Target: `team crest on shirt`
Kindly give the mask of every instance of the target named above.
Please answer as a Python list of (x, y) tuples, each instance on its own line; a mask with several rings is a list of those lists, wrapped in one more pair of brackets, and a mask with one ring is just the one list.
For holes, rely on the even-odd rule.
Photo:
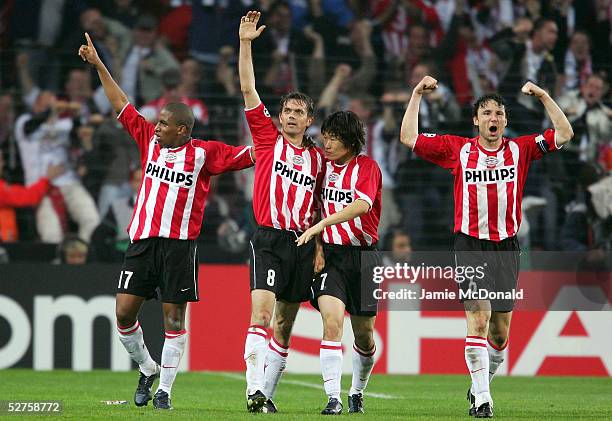
[(328, 176), (328, 180), (333, 183), (334, 182), (336, 182), (339, 178), (339, 174), (335, 173), (333, 173)]
[(263, 112), (263, 113), (266, 117), (270, 118), (270, 114), (267, 108), (264, 105)]
[(299, 166), (303, 165), (305, 161), (303, 157), (299, 155), (295, 155), (292, 157), (292, 161), (294, 165), (298, 165)]
[(170, 152), (166, 154), (164, 158), (165, 162), (167, 162), (171, 163), (176, 161), (177, 159), (177, 154), (173, 153), (174, 152)]
[(486, 167), (490, 169), (494, 168), (498, 165), (499, 161), (495, 156), (487, 156), (485, 159), (485, 163)]

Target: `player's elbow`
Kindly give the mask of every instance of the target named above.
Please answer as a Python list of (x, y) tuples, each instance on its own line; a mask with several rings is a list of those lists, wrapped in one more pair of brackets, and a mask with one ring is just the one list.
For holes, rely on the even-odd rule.
[(567, 143), (572, 139), (574, 135), (574, 131), (570, 125), (568, 125), (568, 127), (564, 129), (556, 131), (556, 141), (558, 145), (562, 145)]
[(417, 138), (418, 134), (416, 132), (414, 133), (400, 133), (400, 142), (406, 146), (412, 149), (413, 148)]

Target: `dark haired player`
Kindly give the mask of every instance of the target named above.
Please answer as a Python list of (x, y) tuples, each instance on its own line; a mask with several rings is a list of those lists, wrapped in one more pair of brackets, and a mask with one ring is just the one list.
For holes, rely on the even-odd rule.
[(374, 253), (378, 239), (378, 227), (381, 209), (382, 174), (376, 162), (361, 152), (365, 141), (364, 127), (356, 115), (349, 111), (339, 111), (327, 117), (321, 127), (327, 161), (321, 198), (323, 219), (303, 234), (297, 241), (298, 245), (307, 245), (308, 241), (322, 232), (325, 266), (313, 283), (313, 305), (319, 309), (323, 322), (323, 337), (320, 347), (320, 357), (324, 388), (328, 398), (327, 405), (321, 413), (325, 415), (338, 415), (342, 413), (343, 407), (340, 395), (343, 353), (341, 343), (345, 310), (349, 313), (355, 340), (352, 353), (353, 370), (352, 383), (348, 398), (349, 413), (363, 413), (363, 394), (374, 364), (375, 344), (373, 334), (377, 309), (374, 291), (377, 287), (370, 279), (362, 279), (362, 260), (367, 268), (376, 262)]
[[(521, 89), (523, 94), (535, 96), (541, 101), (554, 127), (541, 134), (524, 135), (511, 140), (502, 136), (507, 125), (507, 118), (504, 100), (497, 94), (485, 95), (477, 100), (473, 108), (473, 124), (478, 127), (478, 137), (466, 138), (452, 135), (418, 134), (418, 121), (419, 105), (423, 94), (432, 92), (437, 86), (437, 81), (426, 75), (414, 89), (402, 122), (400, 140), (421, 157), (451, 171), (455, 178), (455, 255), (458, 266), (486, 266), (486, 276), (461, 283), (460, 288), (465, 292), (484, 290), (498, 292), (509, 292), (516, 288), (519, 268), (519, 248), (516, 236), (520, 225), (523, 188), (531, 162), (559, 149), (572, 138), (573, 132), (569, 121), (547, 92), (529, 81)], [(491, 418), (493, 403), (490, 393), (489, 383), (505, 357), (514, 300), (480, 300), (476, 298), (463, 300), (467, 321), (467, 333), (465, 345), (465, 359), (473, 382), (468, 394), (471, 405), (469, 413), (478, 418)]]
[[(239, 32), (240, 43), (239, 70), (241, 89), (244, 97), (246, 117), (251, 131), (258, 162), (255, 169), (253, 208), (258, 227), (251, 240), (251, 318), (245, 342), (244, 358), (246, 363), (247, 397), (247, 409), (251, 412), (277, 412), (272, 399), (286, 363), (292, 327), (301, 302), (308, 301), (311, 295), (310, 289), (314, 275), (313, 264), (319, 269), (323, 266), (321, 245), (310, 244), (299, 249), (293, 241), (314, 223), (316, 192), (319, 188), (324, 159), (322, 153), (304, 133), (313, 120), (314, 108), (312, 98), (300, 93), (290, 93), (281, 99), (280, 121), (281, 131), (277, 129), (256, 90), (250, 43), (261, 34), (266, 26), (256, 27), (261, 13), (252, 11), (242, 17)], [(266, 347), (267, 331), (274, 313), (273, 335)]]
[[(197, 243), (210, 183), (210, 177), (227, 171), (243, 169), (254, 165), (250, 148), (229, 146), (220, 142), (194, 139), (190, 136), (194, 125), (194, 117), (190, 108), (183, 103), (169, 103), (161, 110), (158, 123), (154, 125), (148, 122), (140, 115), (114, 80), (100, 59), (87, 32), (87, 45), (82, 45), (78, 51), (81, 58), (95, 66), (106, 94), (121, 123), (135, 140), (140, 152), (143, 177), (128, 232), (131, 240), (117, 285), (116, 306), (117, 328), (121, 342), (140, 369), (140, 377), (134, 398), (136, 406), (146, 406), (151, 398), (151, 388), (155, 379), (160, 376), (159, 386), (152, 401), (156, 409), (171, 409), (171, 390), (186, 343), (185, 316), (187, 302), (199, 301)], [(139, 310), (146, 299), (153, 298), (158, 287), (161, 292), (164, 321), (165, 339), (161, 359), (161, 368), (150, 356), (143, 339), (143, 333), (138, 321)]]

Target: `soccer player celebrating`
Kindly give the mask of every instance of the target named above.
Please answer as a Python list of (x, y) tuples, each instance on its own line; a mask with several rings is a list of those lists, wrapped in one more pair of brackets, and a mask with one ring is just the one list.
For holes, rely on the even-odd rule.
[(377, 309), (373, 291), (378, 287), (371, 279), (362, 278), (362, 260), (366, 269), (376, 262), (375, 254), (381, 208), (382, 174), (376, 162), (365, 155), (360, 154), (365, 142), (364, 126), (354, 113), (347, 111), (339, 111), (327, 117), (321, 127), (324, 143), (324, 151), (327, 159), (321, 198), (323, 219), (304, 233), (297, 241), (298, 245), (305, 244), (322, 232), (325, 266), (313, 284), (313, 305), (319, 309), (323, 323), (323, 337), (320, 347), (320, 357), (324, 388), (328, 398), (328, 403), (321, 413), (325, 415), (338, 415), (342, 413), (343, 407), (340, 395), (343, 353), (341, 344), (345, 309), (350, 315), (355, 341), (352, 354), (353, 369), (352, 384), (348, 397), (349, 413), (363, 413), (363, 394), (374, 364), (375, 345), (373, 335), (375, 318)]
[(521, 204), (524, 185), (531, 162), (559, 149), (572, 138), (573, 132), (569, 121), (547, 92), (529, 81), (522, 88), (522, 94), (535, 96), (541, 101), (554, 127), (539, 134), (526, 135), (511, 139), (502, 136), (508, 123), (504, 100), (498, 94), (487, 94), (476, 101), (473, 108), (473, 124), (478, 127), (478, 137), (468, 138), (450, 135), (418, 134), (419, 106), (422, 96), (435, 90), (438, 81), (426, 75), (414, 89), (402, 121), (400, 140), (419, 156), (451, 171), (454, 175), (455, 217), (454, 230), (456, 234), (454, 246), (457, 266), (486, 267), (485, 276), (460, 283), (467, 320), (467, 334), (465, 344), (465, 359), (473, 382), (467, 396), (471, 405), (469, 413), (478, 418), (491, 418), (493, 403), (490, 392), (489, 383), (505, 357), (514, 300), (478, 300), (479, 296), (470, 297), (469, 293), (476, 291), (510, 292), (516, 288), (519, 268), (519, 248), (516, 236), (521, 222)]
[[(100, 59), (87, 32), (87, 45), (80, 46), (79, 55), (96, 68), (105, 92), (121, 123), (134, 139), (140, 152), (143, 175), (132, 219), (128, 229), (131, 242), (127, 250), (117, 287), (116, 304), (117, 329), (122, 343), (132, 358), (139, 365), (140, 376), (134, 399), (136, 406), (146, 406), (151, 398), (151, 388), (155, 379), (160, 378), (159, 387), (153, 399), (153, 406), (158, 409), (171, 409), (171, 390), (186, 342), (185, 317), (187, 302), (199, 302), (197, 243), (210, 184), (210, 177), (227, 171), (243, 169), (252, 166), (254, 161), (249, 147), (235, 147), (214, 141), (206, 141), (190, 138), (195, 119), (191, 109), (183, 103), (169, 103), (161, 110), (158, 123), (154, 125), (146, 121), (135, 109)], [(144, 342), (142, 329), (138, 321), (139, 310), (146, 299), (153, 298), (157, 287), (161, 290), (165, 336), (161, 359), (161, 369), (151, 357)]]
[[(239, 32), (240, 43), (239, 70), (241, 89), (244, 97), (246, 117), (251, 131), (258, 162), (256, 166), (253, 199), (253, 210), (258, 227), (251, 240), (251, 317), (245, 344), (245, 353), (247, 388), (247, 409), (251, 412), (277, 412), (272, 399), (286, 363), (292, 327), (301, 302), (308, 301), (311, 296), (311, 286), (314, 275), (312, 261), (318, 269), (323, 266), (321, 249), (313, 243), (299, 249), (294, 242), (298, 235), (312, 225), (315, 213), (314, 204), (323, 168), (323, 154), (304, 133), (313, 120), (314, 106), (311, 98), (301, 93), (290, 93), (282, 98), (279, 117), (281, 130), (277, 129), (255, 88), (255, 79), (252, 61), (251, 42), (261, 35), (266, 26), (256, 27), (261, 13), (251, 11), (242, 17)], [(274, 312), (273, 335), (266, 350), (267, 330)]]

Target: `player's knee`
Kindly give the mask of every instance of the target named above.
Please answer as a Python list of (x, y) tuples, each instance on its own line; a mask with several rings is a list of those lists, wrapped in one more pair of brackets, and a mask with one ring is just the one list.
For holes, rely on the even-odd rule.
[(508, 338), (507, 331), (499, 331), (495, 332), (490, 332), (488, 336), (488, 340), (496, 347), (500, 348), (504, 346), (506, 343)]
[(166, 315), (165, 318), (164, 322), (164, 326), (166, 331), (172, 331), (177, 332), (181, 330), (182, 330), (183, 326), (182, 325), (182, 321), (180, 318), (173, 315)]
[(369, 351), (373, 349), (375, 345), (373, 334), (373, 332), (363, 332), (355, 334), (355, 345), (360, 349), (364, 351)]
[(264, 328), (268, 328), (270, 325), (272, 314), (269, 310), (253, 310), (251, 316), (251, 325), (263, 326)]
[(471, 317), (470, 322), (470, 326), (471, 330), (475, 331), (480, 336), (486, 336), (489, 322), (488, 315), (482, 314)]
[(284, 344), (288, 344), (291, 334), (294, 322), (294, 320), (290, 320), (282, 317), (277, 317), (275, 320), (275, 335), (276, 339), (280, 341)]
[(133, 325), (136, 321), (136, 317), (130, 312), (123, 308), (117, 306), (116, 311), (116, 317), (118, 326), (125, 327)]
[(342, 320), (326, 319), (324, 322), (324, 340), (339, 341), (341, 340), (343, 331), (343, 325)]

